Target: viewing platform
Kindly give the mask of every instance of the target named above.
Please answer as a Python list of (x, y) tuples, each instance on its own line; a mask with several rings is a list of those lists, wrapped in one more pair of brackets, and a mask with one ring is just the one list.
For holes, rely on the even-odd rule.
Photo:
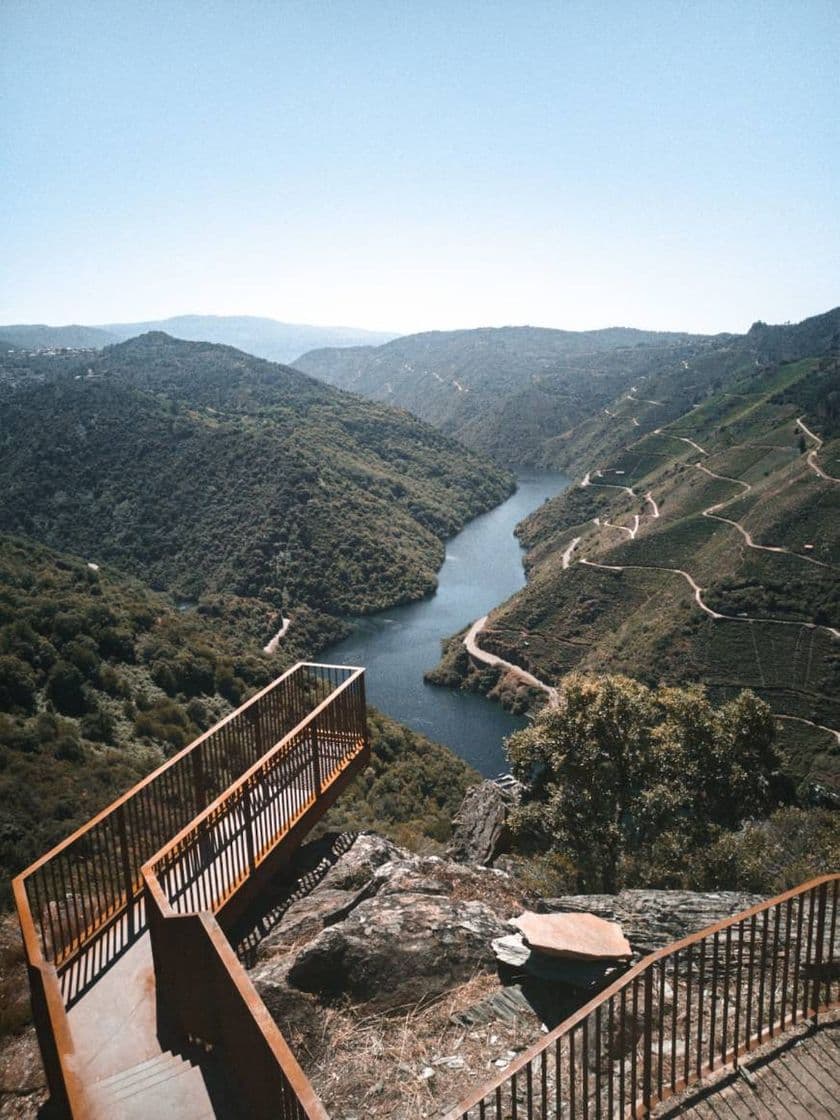
[(24, 942), (35, 1023), (52, 1100), (58, 1111), (75, 1120), (110, 1120), (159, 1117), (187, 1120), (212, 1117), (327, 1119), (325, 1112), (223, 933), (266, 882), (287, 863), (312, 827), (369, 760), (363, 669), (300, 663), (180, 752), (15, 879), (13, 886)]
[[(55, 1111), (74, 1120), (329, 1120), (328, 1114), (226, 937), (273, 877), (290, 864), (302, 840), (370, 759), (362, 669), (300, 663), (204, 734), (13, 880), (23, 937), (36, 1029)], [(840, 1005), (838, 902), (839, 874), (822, 876), (647, 956), (446, 1113), (446, 1120), (622, 1120), (647, 1115), (737, 1118), (835, 1117), (840, 1091), (836, 1027), (823, 1019)]]

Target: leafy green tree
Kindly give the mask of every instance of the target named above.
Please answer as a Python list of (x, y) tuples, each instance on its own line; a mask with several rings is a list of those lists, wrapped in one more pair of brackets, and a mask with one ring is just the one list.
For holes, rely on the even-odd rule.
[(574, 673), (565, 679), (557, 707), (545, 709), (531, 726), (510, 737), (507, 747), (514, 775), (526, 783), (527, 794), (513, 821), (515, 830), (525, 850), (562, 852), (576, 863), (581, 889), (614, 891), (642, 865), (653, 880), (665, 881), (694, 845), (707, 842), (715, 827), (734, 828), (745, 818), (766, 814), (779, 798), (778, 759), (773, 744), (774, 726), (769, 707), (748, 691), (715, 710), (700, 687), (652, 689), (623, 676), (589, 677)]
[(19, 710), (30, 712), (34, 710), (36, 694), (36, 681), (29, 665), (14, 655), (0, 656), (0, 709), (7, 711)]
[(83, 676), (76, 666), (64, 660), (59, 660), (52, 668), (47, 679), (46, 694), (60, 712), (72, 716), (82, 716), (88, 709), (88, 700), (85, 692)]

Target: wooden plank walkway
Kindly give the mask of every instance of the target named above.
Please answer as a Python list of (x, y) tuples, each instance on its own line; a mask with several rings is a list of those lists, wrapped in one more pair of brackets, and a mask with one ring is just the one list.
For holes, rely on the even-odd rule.
[(670, 1101), (652, 1113), (657, 1120), (674, 1120), (678, 1117), (688, 1120), (838, 1120), (840, 1116), (840, 1013), (835, 1013), (817, 1026), (809, 1025), (772, 1042), (742, 1064), (740, 1073), (731, 1071), (687, 1092), (676, 1102)]

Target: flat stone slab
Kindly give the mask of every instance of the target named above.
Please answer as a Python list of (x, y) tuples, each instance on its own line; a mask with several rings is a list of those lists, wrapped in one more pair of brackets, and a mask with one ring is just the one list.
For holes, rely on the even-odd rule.
[(527, 975), (587, 993), (598, 991), (618, 976), (622, 970), (614, 960), (590, 961), (548, 955), (530, 948), (525, 942), (521, 934), (510, 934), (493, 940), (491, 946), (498, 962), (520, 975)]
[(550, 956), (586, 961), (610, 961), (626, 959), (632, 956), (632, 950), (619, 925), (589, 913), (537, 914), (527, 910), (512, 922), (519, 929), (532, 949)]

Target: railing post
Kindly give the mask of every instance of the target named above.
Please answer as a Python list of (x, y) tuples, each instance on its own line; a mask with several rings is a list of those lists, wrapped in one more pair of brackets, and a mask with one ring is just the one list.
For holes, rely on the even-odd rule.
[(247, 784), (243, 787), (242, 794), (242, 807), (245, 826), (246, 845), (248, 862), (248, 868), (249, 872), (253, 872), (255, 868), (255, 851), (253, 831), (250, 788)]
[(649, 966), (645, 972), (644, 1009), (644, 1029), (642, 1079), (643, 1106), (646, 1114), (650, 1111), (652, 1103), (652, 1054), (653, 1050), (652, 1039), (653, 991), (653, 968)]
[(312, 735), (313, 768), (314, 786), (315, 797), (319, 796), (321, 792), (321, 770), (319, 748), (319, 739), (317, 726), (314, 720), (311, 727)]
[(116, 808), (116, 819), (120, 850), (120, 859), (126, 894), (126, 912), (129, 938), (133, 937), (135, 932), (134, 925), (133, 881), (128, 841), (127, 826), (125, 811), (125, 801)]
[(813, 967), (814, 971), (813, 1006), (815, 1024), (819, 1021), (821, 977), (825, 931), (825, 924), (828, 884), (824, 882), (819, 888), (818, 897), (817, 935), (816, 939), (815, 956)]
[(192, 760), (193, 780), (194, 795), (197, 808), (197, 813), (203, 811), (207, 805), (206, 787), (202, 755), (200, 750), (194, 750), (191, 756)]

